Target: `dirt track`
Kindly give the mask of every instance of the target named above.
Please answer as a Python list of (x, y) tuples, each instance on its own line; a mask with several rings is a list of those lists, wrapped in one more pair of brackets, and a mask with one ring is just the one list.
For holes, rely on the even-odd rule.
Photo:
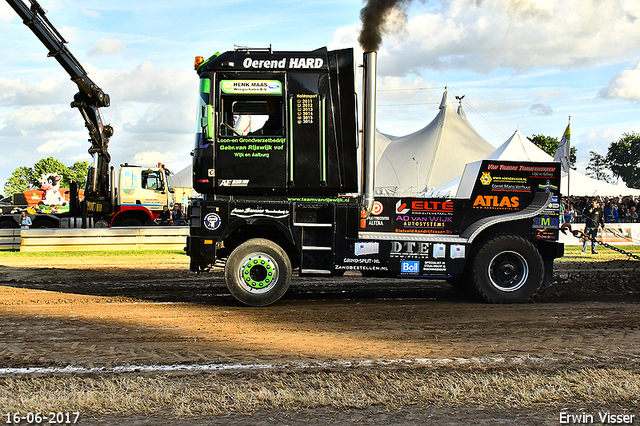
[[(100, 367), (105, 372), (152, 370), (151, 365), (163, 371), (187, 365), (209, 371), (240, 364), (245, 368), (338, 368), (358, 366), (381, 368), (401, 366), (540, 369), (608, 367), (636, 370), (640, 357), (640, 271), (628, 262), (558, 263), (556, 286), (542, 291), (533, 303), (513, 305), (483, 305), (459, 295), (444, 282), (348, 278), (295, 279), (287, 296), (275, 305), (264, 308), (240, 307), (227, 293), (221, 271), (196, 276), (187, 271), (188, 258), (177, 255), (155, 255), (148, 258), (128, 257), (128, 265), (116, 256), (44, 259), (52, 264), (40, 265), (44, 258), (0, 257), (0, 374), (16, 374), (21, 367), (42, 368), (41, 374), (59, 373), (58, 369), (73, 367), (84, 373)], [(418, 411), (417, 420), (429, 415), (448, 417), (448, 411)], [(472, 420), (483, 419), (471, 407)], [(148, 424), (141, 419), (131, 419), (131, 424)]]

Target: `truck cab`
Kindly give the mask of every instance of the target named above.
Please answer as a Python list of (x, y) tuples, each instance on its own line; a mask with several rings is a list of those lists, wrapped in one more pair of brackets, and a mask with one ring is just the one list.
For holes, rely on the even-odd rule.
[(165, 205), (172, 209), (175, 202), (174, 190), (171, 181), (170, 173), (161, 163), (156, 167), (145, 167), (126, 163), (120, 166), (118, 173), (115, 205), (117, 210), (111, 221), (112, 226), (142, 226), (148, 224), (159, 215)]
[(363, 137), (358, 134), (356, 115), (355, 66), (352, 49), (329, 51), (323, 48), (308, 52), (276, 52), (269, 49), (237, 49), (195, 62), (200, 84), (196, 139), (193, 154), (193, 182), (202, 199), (192, 200), (189, 211), (190, 231), (186, 249), (194, 272), (204, 272), (219, 259), (225, 260), (225, 280), (231, 294), (244, 304), (261, 307), (275, 302), (286, 293), (293, 275), (337, 276), (351, 270), (370, 277), (444, 279), (492, 303), (525, 302), (553, 275), (553, 260), (563, 254), (563, 245), (558, 242), (560, 163), (481, 161), (462, 177), (471, 185), (463, 198), (374, 197), (375, 71), (375, 52), (364, 52)]

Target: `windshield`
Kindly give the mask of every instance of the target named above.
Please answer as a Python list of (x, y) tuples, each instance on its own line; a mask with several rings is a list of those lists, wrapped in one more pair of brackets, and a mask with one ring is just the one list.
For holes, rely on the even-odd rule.
[(213, 130), (209, 128), (212, 124), (210, 120), (211, 108), (209, 105), (210, 99), (210, 83), (212, 81), (208, 78), (202, 78), (200, 82), (200, 92), (198, 98), (196, 117), (195, 144), (195, 148), (205, 148), (209, 146), (210, 141), (207, 137), (207, 131), (210, 135)]
[(167, 187), (169, 192), (173, 193), (174, 191), (174, 190), (170, 173), (168, 171), (165, 175)]

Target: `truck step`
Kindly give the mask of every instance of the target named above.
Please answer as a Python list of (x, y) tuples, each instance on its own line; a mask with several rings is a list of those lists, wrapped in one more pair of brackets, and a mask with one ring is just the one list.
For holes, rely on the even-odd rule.
[(305, 222), (294, 222), (293, 224), (294, 226), (305, 227), (333, 227), (333, 223), (325, 223)]
[(302, 269), (300, 270), (302, 274), (314, 274), (325, 275), (329, 275), (333, 272), (331, 270), (317, 269)]
[(332, 249), (332, 247), (326, 246), (302, 246), (302, 250), (305, 251), (331, 251)]

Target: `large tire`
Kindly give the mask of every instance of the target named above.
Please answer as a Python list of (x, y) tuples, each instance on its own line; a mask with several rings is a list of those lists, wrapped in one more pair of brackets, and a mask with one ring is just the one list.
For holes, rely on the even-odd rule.
[(140, 227), (144, 226), (144, 222), (136, 218), (127, 218), (117, 225), (115, 226), (120, 227)]
[(471, 278), (477, 292), (485, 300), (492, 303), (513, 303), (524, 302), (534, 295), (541, 286), (544, 278), (544, 265), (542, 257), (536, 247), (530, 242), (518, 236), (509, 234), (491, 237), (482, 244), (474, 257), (471, 266)]
[(0, 229), (13, 229), (20, 228), (20, 226), (15, 220), (11, 219), (0, 220)]
[(291, 281), (292, 269), (289, 257), (281, 247), (269, 240), (263, 239), (251, 239), (237, 247), (228, 257), (225, 268), (225, 278), (228, 289), (235, 298), (242, 303), (251, 306), (266, 306), (276, 302), (285, 294), (289, 287)]

